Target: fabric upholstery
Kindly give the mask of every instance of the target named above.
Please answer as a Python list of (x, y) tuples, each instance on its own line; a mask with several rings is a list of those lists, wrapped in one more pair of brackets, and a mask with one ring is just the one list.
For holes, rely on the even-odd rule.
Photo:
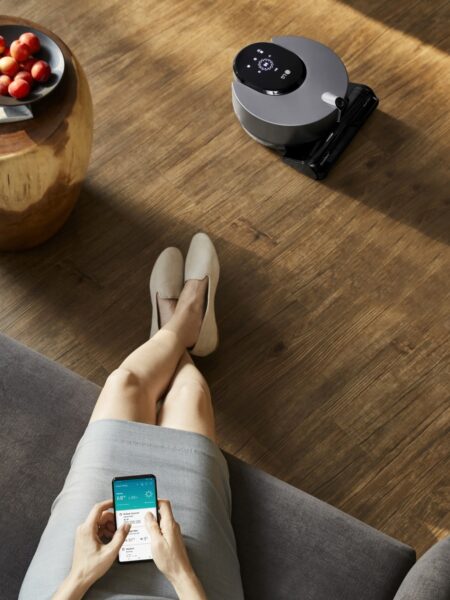
[(246, 600), (268, 599), (335, 600), (392, 600), (402, 580), (415, 561), (415, 554), (412, 549), (317, 499), (283, 482), (232, 457), (228, 457), (232, 492), (232, 520), (236, 535)]
[(407, 575), (395, 596), (395, 600), (450, 600), (450, 536), (435, 545), (430, 549), (420, 558)]
[(0, 547), (1, 599), (6, 600), (17, 598), (21, 582), (33, 555), (48, 517), (52, 501), (61, 489), (68, 471), (71, 457), (87, 423), (98, 392), (98, 388), (69, 371), (6, 337), (0, 335), (0, 454), (1, 458), (0, 485), (2, 492), (0, 499), (0, 525), (3, 541)]
[[(226, 454), (229, 465), (233, 500), (233, 521), (247, 600), (291, 600), (296, 597), (305, 600), (392, 600), (402, 580), (414, 562), (415, 556), (412, 549), (384, 535), (320, 501)], [(0, 451), (2, 459), (0, 482), (2, 493), (0, 500), (0, 520), (3, 542), (0, 546), (1, 598), (5, 600), (17, 598), (18, 590), (48, 517), (52, 501), (62, 487), (76, 445), (83, 432), (99, 391), (98, 387), (0, 333)]]

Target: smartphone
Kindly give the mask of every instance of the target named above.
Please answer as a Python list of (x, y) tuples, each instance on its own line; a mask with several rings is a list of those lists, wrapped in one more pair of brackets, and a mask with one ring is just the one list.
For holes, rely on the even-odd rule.
[(133, 476), (115, 477), (112, 482), (113, 501), (116, 529), (125, 523), (131, 523), (131, 528), (124, 543), (120, 549), (117, 561), (122, 564), (132, 562), (153, 561), (150, 538), (144, 523), (144, 516), (150, 510), (158, 520), (157, 501), (157, 490), (156, 477), (150, 474)]

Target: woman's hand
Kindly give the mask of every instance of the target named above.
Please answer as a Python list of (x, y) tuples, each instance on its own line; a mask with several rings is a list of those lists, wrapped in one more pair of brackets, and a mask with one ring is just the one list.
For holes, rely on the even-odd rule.
[[(77, 528), (71, 572), (79, 579), (91, 585), (109, 570), (126, 538), (130, 529), (130, 524), (123, 525), (114, 534), (114, 515), (107, 510), (113, 507), (113, 500), (107, 500), (94, 505), (85, 521)], [(106, 545), (100, 537), (109, 537), (110, 541)]]
[[(94, 505), (85, 522), (77, 527), (71, 572), (54, 596), (53, 600), (73, 600), (82, 598), (91, 585), (108, 571), (118, 554), (120, 548), (124, 542), (130, 529), (130, 524), (124, 525), (114, 532), (114, 516), (109, 510), (113, 505), (112, 500), (107, 500)], [(111, 540), (106, 544), (102, 542), (104, 538)]]
[(148, 512), (145, 517), (145, 524), (150, 535), (153, 558), (156, 565), (172, 584), (181, 600), (206, 600), (206, 595), (191, 565), (181, 532), (180, 525), (175, 521), (172, 511), (170, 502), (166, 500), (159, 500), (160, 523), (159, 524), (152, 513)]

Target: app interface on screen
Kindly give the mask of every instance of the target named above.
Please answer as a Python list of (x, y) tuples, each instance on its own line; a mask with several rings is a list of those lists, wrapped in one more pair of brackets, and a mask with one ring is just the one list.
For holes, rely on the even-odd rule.
[(117, 526), (118, 528), (124, 523), (131, 523), (131, 528), (126, 539), (119, 552), (119, 558), (120, 562), (142, 560), (147, 560), (152, 558), (150, 539), (144, 523), (144, 516), (149, 510), (157, 517), (157, 502), (154, 478), (134, 478), (114, 481), (113, 485)]

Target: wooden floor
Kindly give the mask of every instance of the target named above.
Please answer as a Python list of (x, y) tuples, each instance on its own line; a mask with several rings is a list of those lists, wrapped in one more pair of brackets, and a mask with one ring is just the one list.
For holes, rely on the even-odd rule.
[[(149, 329), (148, 277), (155, 258), (166, 245), (177, 244), (186, 251), (192, 233), (204, 229), (215, 239), (223, 267), (218, 306), (222, 342), (218, 352), (200, 363), (213, 387), (220, 440), (223, 448), (415, 547), (419, 554), (450, 532), (449, 481), (450, 430), (449, 385), (449, 113), (448, 2), (369, 0), (204, 1), (125, 2), (116, 1), (2, 0), (2, 12), (37, 20), (60, 35), (80, 59), (90, 82), (95, 111), (94, 147), (89, 174), (78, 206), (60, 233), (47, 244), (26, 253), (0, 255), (0, 330), (100, 384), (126, 354), (146, 339)], [(234, 118), (230, 98), (231, 63), (236, 52), (247, 43), (283, 33), (305, 35), (330, 45), (344, 60), (352, 80), (370, 84), (380, 96), (380, 106), (326, 181), (320, 184), (301, 176), (244, 134)]]

